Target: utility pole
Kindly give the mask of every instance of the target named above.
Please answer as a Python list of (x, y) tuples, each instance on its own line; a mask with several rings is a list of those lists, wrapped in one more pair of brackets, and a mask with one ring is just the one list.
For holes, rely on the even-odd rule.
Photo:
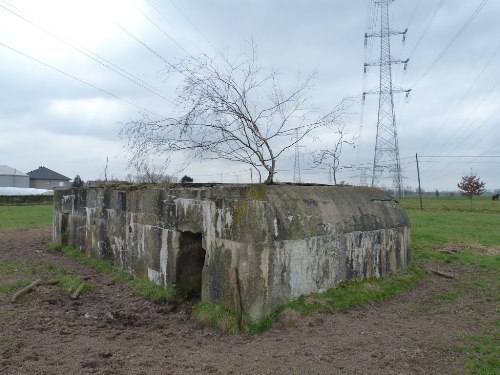
[(300, 158), (300, 154), (298, 138), (298, 129), (296, 130), (295, 139), (296, 143), (295, 144), (294, 165), (294, 171), (293, 182), (296, 183), (301, 183), (301, 173)]
[(403, 60), (392, 59), (391, 52), (391, 37), (395, 35), (403, 35), (403, 43), (405, 42), (407, 30), (401, 31), (391, 30), (389, 24), (389, 5), (395, 0), (375, 0), (376, 6), (380, 8), (380, 24), (378, 30), (375, 27), (372, 34), (365, 33), (365, 45), (366, 47), (368, 38), (380, 38), (380, 54), (379, 59), (372, 61), (366, 61), (364, 64), (364, 73), (366, 74), (369, 66), (379, 66), (380, 77), (378, 90), (363, 92), (363, 101), (367, 94), (378, 94), (379, 98), (376, 141), (371, 186), (378, 185), (384, 171), (388, 171), (392, 176), (394, 189), (401, 198), (402, 190), (402, 184), (401, 169), (393, 95), (395, 93), (405, 92), (408, 97), (410, 90), (405, 90), (393, 87), (392, 76), (392, 65), (400, 63), (404, 64), (404, 69), (406, 70), (409, 59)]
[(415, 156), (416, 160), (417, 171), (418, 181), (418, 190), (420, 201), (420, 209), (423, 210), (422, 200), (421, 187), (420, 177), (419, 168), (418, 156), (417, 152)]

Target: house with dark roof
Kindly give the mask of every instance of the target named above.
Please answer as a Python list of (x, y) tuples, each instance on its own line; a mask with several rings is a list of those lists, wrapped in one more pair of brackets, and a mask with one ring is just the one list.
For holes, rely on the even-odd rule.
[(37, 169), (27, 173), (29, 177), (29, 187), (33, 188), (44, 189), (53, 189), (57, 187), (71, 187), (70, 178), (58, 173), (43, 166), (41, 166)]
[(16, 169), (6, 165), (0, 165), (0, 187), (9, 187), (24, 188), (28, 188), (30, 184), (28, 175)]

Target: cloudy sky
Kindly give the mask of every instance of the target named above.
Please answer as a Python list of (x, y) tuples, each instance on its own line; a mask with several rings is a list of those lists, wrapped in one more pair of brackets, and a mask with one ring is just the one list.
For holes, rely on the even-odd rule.
[[(358, 139), (356, 150), (344, 149), (338, 179), (359, 185), (361, 169), (369, 177), (374, 155), (378, 100), (376, 95), (367, 95), (363, 105), (361, 91), (377, 90), (378, 68), (372, 67), (363, 75), (363, 63), (378, 59), (378, 40), (364, 46), (364, 35), (374, 25), (379, 13), (372, 0), (244, 0), (88, 0), (84, 1), (50, 0), (0, 0), (0, 83), (0, 163), (28, 172), (42, 165), (72, 178), (78, 173), (84, 180), (102, 178), (108, 158), (107, 178), (123, 178), (134, 170), (127, 169), (129, 156), (118, 134), (123, 124), (141, 117), (141, 111), (168, 117), (173, 109), (165, 97), (174, 95), (175, 84), (164, 76), (165, 61), (190, 55), (226, 53), (237, 55), (247, 50), (247, 41), (252, 38), (257, 45), (260, 64), (280, 71), (285, 84), (298, 73), (318, 72), (311, 101), (324, 110), (333, 107), (344, 97), (354, 97), (346, 130)], [(413, 90), (407, 100), (402, 93), (395, 95), (397, 126), (405, 186), (417, 187), (415, 153), (419, 155), (422, 186), (427, 191), (454, 189), (462, 175), (473, 170), (485, 181), (488, 189), (500, 189), (500, 128), (497, 124), (500, 108), (500, 53), (499, 28), (500, 1), (482, 0), (397, 0), (390, 6), (392, 30), (408, 30), (405, 45), (399, 35), (390, 40), (394, 59), (410, 59), (406, 72), (400, 64), (393, 67), (394, 87)], [(198, 182), (250, 182), (248, 165), (212, 161), (192, 164), (180, 173), (175, 170), (181, 156), (173, 156), (170, 173), (188, 174)], [(302, 180), (308, 182), (328, 182), (327, 170), (312, 170), (305, 155), (334, 140), (324, 133), (320, 141), (306, 142), (300, 147)], [(294, 155), (292, 151), (278, 160), (277, 181), (293, 181)], [(387, 172), (380, 184), (392, 186)]]

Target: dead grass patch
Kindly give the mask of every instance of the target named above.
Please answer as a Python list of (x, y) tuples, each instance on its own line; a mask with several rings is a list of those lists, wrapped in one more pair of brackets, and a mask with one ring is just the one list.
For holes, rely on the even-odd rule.
[(452, 243), (447, 243), (442, 246), (437, 250), (447, 253), (456, 253), (465, 251), (474, 253), (478, 254), (489, 255), (500, 255), (500, 246), (485, 246), (473, 241), (462, 241), (458, 242)]

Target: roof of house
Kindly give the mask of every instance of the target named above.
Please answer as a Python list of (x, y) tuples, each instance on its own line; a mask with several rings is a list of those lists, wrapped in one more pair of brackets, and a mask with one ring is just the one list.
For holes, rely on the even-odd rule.
[(68, 181), (71, 179), (67, 177), (49, 169), (43, 166), (41, 166), (37, 169), (27, 173), (31, 179), (55, 180), (61, 180)]
[(17, 176), (27, 176), (28, 175), (14, 168), (10, 167), (6, 165), (0, 165), (0, 175)]

